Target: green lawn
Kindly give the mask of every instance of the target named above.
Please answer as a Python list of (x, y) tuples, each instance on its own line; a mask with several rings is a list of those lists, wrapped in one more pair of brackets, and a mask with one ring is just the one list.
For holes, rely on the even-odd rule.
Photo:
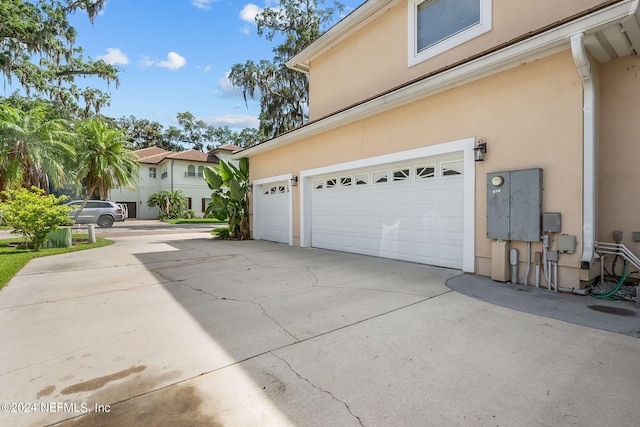
[(88, 235), (84, 234), (77, 234), (73, 236), (74, 244), (71, 248), (57, 248), (45, 249), (35, 252), (31, 250), (18, 248), (10, 245), (25, 241), (22, 238), (0, 239), (0, 289), (30, 260), (34, 258), (84, 250), (94, 248), (106, 246), (114, 243), (114, 241), (98, 237), (96, 244), (82, 243), (74, 243), (79, 239), (88, 239)]
[(163, 221), (172, 224), (199, 224), (203, 223), (208, 224), (214, 224), (227, 223), (224, 221), (220, 221), (216, 219), (212, 218), (194, 218), (192, 219), (168, 219)]

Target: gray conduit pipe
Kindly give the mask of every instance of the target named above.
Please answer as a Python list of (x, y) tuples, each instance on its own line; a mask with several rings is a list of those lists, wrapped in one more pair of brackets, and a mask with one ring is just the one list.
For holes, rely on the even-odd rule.
[(524, 280), (524, 286), (528, 286), (528, 278), (530, 273), (531, 261), (531, 242), (528, 242), (527, 249), (527, 267)]

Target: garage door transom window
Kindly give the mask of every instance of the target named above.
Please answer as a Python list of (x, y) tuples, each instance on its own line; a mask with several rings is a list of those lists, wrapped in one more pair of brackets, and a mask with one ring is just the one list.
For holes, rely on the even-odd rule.
[(461, 176), (464, 172), (464, 165), (463, 161), (455, 161), (451, 162), (443, 162), (441, 170), (442, 177)]
[(289, 191), (288, 187), (284, 185), (279, 185), (281, 186), (273, 186), (269, 187), (264, 190), (264, 195), (268, 195), (283, 194), (290, 192)]
[(391, 183), (400, 185), (405, 182), (410, 182), (436, 179), (436, 177), (443, 179), (454, 177), (461, 177), (464, 173), (464, 163), (461, 159), (460, 161), (447, 161), (437, 164), (433, 163), (429, 164), (420, 164), (413, 166), (406, 166), (377, 171), (356, 173), (352, 175), (343, 175), (313, 180), (312, 185), (313, 190), (320, 190), (360, 186), (374, 185)]

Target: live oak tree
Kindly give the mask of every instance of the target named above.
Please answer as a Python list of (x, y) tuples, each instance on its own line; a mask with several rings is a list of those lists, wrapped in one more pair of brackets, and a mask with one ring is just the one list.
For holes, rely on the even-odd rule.
[(159, 147), (171, 151), (180, 151), (184, 148), (175, 142), (169, 140), (162, 124), (156, 121), (151, 121), (147, 119), (139, 119), (132, 115), (126, 117), (124, 116), (118, 119), (111, 119), (114, 127), (124, 132), (128, 143), (128, 147), (132, 149), (139, 149), (151, 147)]
[(79, 11), (85, 11), (92, 22), (107, 0), (1, 0), (0, 5), (0, 72), (10, 84), (16, 80), (28, 95), (33, 92), (45, 95), (54, 102), (65, 106), (78, 116), (87, 117), (108, 103), (108, 95), (95, 88), (78, 86), (76, 76), (96, 76), (118, 85), (117, 67), (108, 64), (101, 60), (95, 61), (84, 57), (81, 48), (74, 45), (77, 33), (75, 29), (70, 25), (69, 16)]
[(324, 4), (324, 0), (281, 0), (278, 7), (264, 9), (256, 18), (258, 35), (266, 37), (269, 41), (282, 40), (273, 50), (275, 56), (271, 61), (263, 60), (256, 62), (250, 60), (242, 64), (234, 64), (228, 78), (234, 86), (241, 87), (245, 101), (259, 95), (261, 108), (259, 133), (267, 139), (304, 124), (308, 119), (308, 75), (286, 68), (286, 62), (319, 37), (326, 27), (334, 21), (334, 15), (343, 10), (343, 5), (334, 1), (333, 7), (321, 8)]

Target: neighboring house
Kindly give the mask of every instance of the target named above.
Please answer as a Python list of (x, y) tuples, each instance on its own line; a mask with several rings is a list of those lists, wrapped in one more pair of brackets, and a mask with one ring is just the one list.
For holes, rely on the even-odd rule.
[(203, 178), (204, 168), (208, 166), (217, 166), (220, 160), (230, 161), (232, 153), (242, 148), (228, 144), (217, 148), (207, 154), (196, 150), (188, 150), (180, 152), (173, 152), (157, 147), (152, 147), (136, 150), (135, 154), (140, 158), (140, 180), (132, 190), (125, 188), (112, 189), (110, 199), (127, 205), (129, 218), (152, 219), (159, 218), (159, 208), (155, 207), (151, 208), (146, 205), (150, 195), (159, 191), (176, 190), (181, 190), (188, 199), (188, 209), (192, 209), (198, 217), (202, 217), (210, 200), (211, 191)]
[[(542, 234), (552, 236), (550, 259), (558, 255), (559, 286), (577, 288), (600, 275), (596, 241), (611, 242), (613, 230), (622, 230), (622, 242), (636, 254), (640, 253), (639, 232), (640, 184), (640, 119), (640, 32), (638, 2), (629, 0), (464, 0), (368, 0), (291, 60), (287, 65), (310, 75), (310, 123), (234, 155), (250, 158), (253, 205), (253, 236), (259, 239), (394, 258), (454, 268), (508, 280), (508, 247), (519, 249), (519, 282), (525, 281), (527, 251), (543, 252)], [(481, 142), (486, 141), (485, 161), (473, 160)], [(536, 265), (532, 265), (527, 281), (532, 285)], [(561, 213), (544, 217), (551, 220), (541, 224), (542, 213)]]

